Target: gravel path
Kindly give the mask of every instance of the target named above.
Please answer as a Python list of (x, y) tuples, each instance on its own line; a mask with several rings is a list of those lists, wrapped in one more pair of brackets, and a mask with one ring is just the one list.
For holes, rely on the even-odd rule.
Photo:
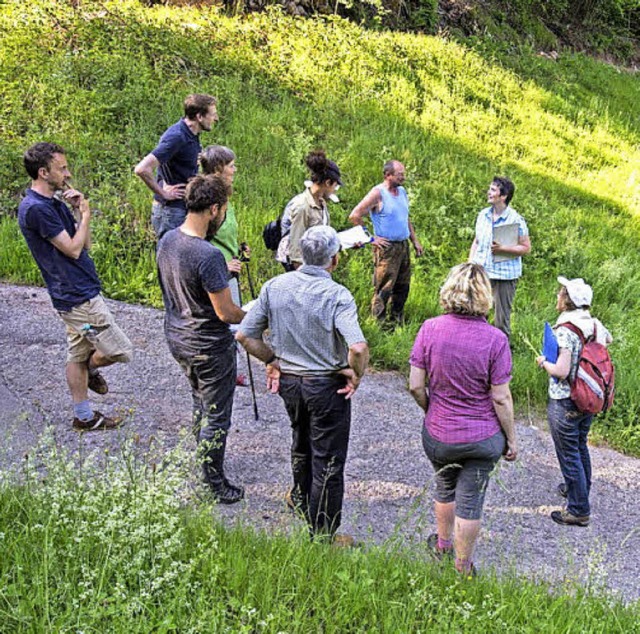
[[(640, 598), (640, 461), (605, 448), (591, 448), (593, 464), (592, 522), (589, 528), (559, 527), (547, 517), (561, 502), (555, 491), (560, 476), (549, 434), (522, 421), (518, 428), (522, 455), (514, 466), (503, 462), (487, 496), (483, 529), (476, 556), (478, 567), (494, 566), (498, 571), (513, 570), (527, 577), (562, 584), (565, 580), (578, 581), (596, 589), (613, 592), (628, 602)], [(407, 544), (432, 532), (433, 516), (430, 500), (434, 475), (420, 444), (421, 413), (407, 392), (404, 378), (394, 373), (367, 374), (354, 400), (351, 442), (347, 465), (343, 531), (379, 543), (392, 537)], [(0, 285), (0, 418), (1, 424), (0, 470), (20, 462), (39, 437), (48, 419), (54, 426), (56, 441), (73, 449), (81, 442), (100, 449), (122, 442), (122, 432), (76, 435), (70, 427), (71, 409), (64, 377), (65, 333), (44, 289)], [(180, 430), (190, 425), (190, 397), (187, 383), (167, 350), (162, 333), (162, 313), (157, 310), (110, 301), (113, 312), (135, 345), (136, 357), (130, 365), (109, 367), (105, 373), (110, 385), (110, 393), (94, 400), (105, 413), (120, 405), (132, 409), (130, 428), (142, 438), (153, 436), (175, 443)], [(286, 530), (298, 521), (285, 511), (282, 497), (290, 481), (288, 455), (290, 436), (288, 420), (279, 397), (265, 393), (262, 366), (254, 363), (261, 421), (254, 420), (249, 388), (237, 389), (228, 452), (228, 473), (246, 486), (246, 499), (242, 504), (217, 509), (227, 519)]]

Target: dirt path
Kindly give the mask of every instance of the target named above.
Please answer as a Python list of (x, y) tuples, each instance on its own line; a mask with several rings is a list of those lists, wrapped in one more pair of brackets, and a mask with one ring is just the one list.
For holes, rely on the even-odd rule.
[[(522, 423), (518, 429), (522, 456), (515, 465), (503, 464), (487, 495), (483, 530), (476, 557), (479, 567), (493, 565), (499, 570), (514, 570), (527, 577), (555, 581), (574, 580), (621, 595), (628, 602), (640, 598), (640, 462), (607, 449), (593, 448), (592, 524), (587, 529), (556, 526), (547, 515), (562, 502), (554, 492), (560, 476), (549, 434)], [(407, 392), (404, 379), (395, 373), (367, 375), (354, 401), (351, 443), (347, 466), (343, 530), (365, 540), (379, 542), (392, 537), (407, 543), (425, 538), (434, 528), (431, 505), (432, 471), (420, 443), (421, 413)], [(122, 432), (79, 435), (70, 430), (71, 408), (64, 377), (65, 341), (63, 328), (43, 289), (0, 285), (0, 419), (1, 423), (0, 470), (19, 463), (37, 440), (48, 420), (53, 424), (57, 442), (75, 448), (80, 441), (100, 449), (117, 445), (123, 438)], [(160, 437), (170, 444), (176, 441), (180, 430), (190, 425), (190, 398), (187, 383), (167, 350), (163, 336), (161, 311), (110, 301), (116, 317), (135, 345), (136, 357), (130, 365), (110, 367), (105, 373), (111, 389), (108, 395), (94, 399), (105, 412), (121, 405), (132, 410), (128, 427), (143, 438)], [(261, 420), (254, 422), (249, 388), (237, 389), (228, 455), (228, 472), (246, 486), (247, 498), (242, 504), (217, 510), (222, 515), (257, 525), (285, 529), (297, 520), (285, 511), (282, 499), (290, 480), (288, 457), (290, 430), (280, 397), (264, 393), (263, 367), (255, 362)]]

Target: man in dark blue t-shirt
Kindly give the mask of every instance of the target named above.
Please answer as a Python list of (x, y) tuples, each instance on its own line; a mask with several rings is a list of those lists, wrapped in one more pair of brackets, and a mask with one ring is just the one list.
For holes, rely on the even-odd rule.
[(186, 211), (184, 198), (186, 184), (198, 172), (198, 156), (201, 150), (199, 135), (201, 131), (210, 131), (214, 123), (218, 121), (217, 107), (215, 97), (203, 94), (193, 94), (186, 98), (184, 104), (185, 117), (165, 131), (156, 148), (137, 165), (134, 171), (154, 194), (154, 202), (152, 208), (152, 224), (157, 236), (158, 240), (169, 230), (180, 226), (185, 219)]
[[(88, 388), (99, 394), (106, 394), (109, 386), (97, 369), (118, 362), (128, 362), (132, 354), (132, 344), (118, 326), (100, 294), (100, 284), (94, 264), (88, 253), (91, 244), (89, 203), (80, 192), (69, 187), (68, 182), (71, 178), (63, 147), (50, 143), (37, 143), (24, 154), (24, 164), (32, 182), (19, 206), (18, 222), (30, 250), (42, 274), (53, 304), (66, 326), (68, 346), (66, 376), (73, 400), (74, 413), (73, 428), (78, 431), (116, 428), (121, 421), (93, 410), (87, 394)], [(72, 205), (73, 214), (63, 200)]]
[(205, 478), (218, 502), (229, 504), (240, 501), (244, 495), (244, 488), (229, 483), (224, 474), (224, 459), (227, 435), (231, 422), (233, 399), (236, 382), (236, 353), (235, 342), (228, 325), (239, 323), (246, 313), (234, 304), (228, 284), (228, 270), (223, 254), (208, 241), (213, 236), (225, 219), (228, 195), (228, 187), (220, 177), (198, 175), (187, 185), (185, 195), (187, 214), (184, 222), (179, 228), (168, 231), (158, 244), (157, 257), (158, 271), (165, 309), (165, 333), (170, 351), (185, 373), (191, 385), (193, 404), (193, 421)]

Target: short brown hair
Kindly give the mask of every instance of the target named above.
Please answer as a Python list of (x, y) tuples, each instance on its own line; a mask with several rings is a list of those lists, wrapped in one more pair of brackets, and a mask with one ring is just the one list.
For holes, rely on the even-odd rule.
[(192, 120), (195, 119), (198, 114), (205, 116), (208, 112), (211, 105), (217, 105), (217, 101), (215, 97), (207, 94), (192, 94), (187, 96), (184, 102), (184, 111), (185, 117)]
[(35, 181), (38, 177), (39, 169), (44, 167), (48, 169), (54, 154), (65, 154), (64, 148), (58, 144), (46, 142), (38, 142), (30, 147), (25, 153), (23, 157), (24, 166), (29, 176)]
[(227, 203), (229, 195), (229, 189), (227, 185), (219, 176), (209, 175), (198, 175), (189, 181), (185, 193), (185, 201), (187, 213), (202, 213), (208, 209), (213, 205), (218, 205), (219, 209)]
[(491, 283), (485, 270), (481, 265), (473, 263), (463, 263), (451, 269), (448, 276), (440, 290), (440, 304), (446, 313), (450, 313), (475, 316), (487, 316), (492, 306), (492, 292)]

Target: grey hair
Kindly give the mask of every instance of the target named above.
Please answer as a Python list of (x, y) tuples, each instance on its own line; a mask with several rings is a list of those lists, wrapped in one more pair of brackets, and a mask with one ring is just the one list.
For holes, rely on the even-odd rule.
[(215, 174), (220, 172), (230, 163), (236, 159), (236, 155), (230, 148), (219, 145), (210, 145), (203, 150), (199, 156), (199, 161), (204, 174)]
[(318, 266), (325, 268), (329, 266), (331, 259), (340, 251), (340, 243), (336, 230), (327, 225), (320, 225), (311, 227), (305, 231), (300, 241), (300, 247), (304, 264)]

